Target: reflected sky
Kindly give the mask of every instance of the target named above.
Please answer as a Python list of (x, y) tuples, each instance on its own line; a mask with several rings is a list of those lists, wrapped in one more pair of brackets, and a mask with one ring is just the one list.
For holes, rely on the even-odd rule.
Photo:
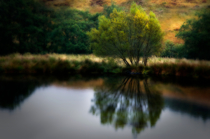
[[(111, 89), (109, 84), (110, 79), (104, 79), (103, 86), (91, 87), (86, 88), (80, 87), (83, 89), (66, 87), (66, 82), (63, 88), (61, 82), (58, 86), (53, 82), (48, 85), (35, 84), (35, 88), (31, 89), (31, 84), (28, 84), (31, 91), (23, 100), (23, 101), (11, 110), (10, 108), (1, 107), (1, 101), (0, 104), (0, 138), (3, 139), (78, 139), (128, 139), (139, 138), (149, 139), (154, 138), (161, 139), (166, 138), (175, 139), (179, 138), (181, 139), (185, 138), (196, 139), (209, 139), (210, 135), (210, 117), (208, 114), (209, 106), (202, 106), (197, 103), (190, 102), (182, 100), (181, 102), (176, 98), (162, 96), (157, 99), (163, 99), (164, 106), (162, 107), (157, 120), (155, 122), (154, 126), (146, 126), (137, 134), (133, 134), (132, 129), (134, 125), (128, 123), (122, 128), (117, 128), (112, 124), (105, 124), (101, 123), (101, 113), (93, 114), (90, 107), (95, 106), (96, 95), (102, 90)], [(138, 79), (142, 89), (143, 96), (145, 97), (145, 88), (144, 79)], [(154, 88), (148, 80), (148, 88), (150, 93), (154, 94)], [(113, 80), (111, 77), (111, 81), (120, 83), (122, 79)], [(113, 94), (116, 92), (112, 91), (107, 93)], [(204, 121), (203, 114), (207, 115)], [(130, 100), (133, 95), (129, 94)], [(203, 111), (199, 113), (198, 110), (202, 109)], [(197, 107), (196, 111), (191, 110)], [(151, 95), (151, 97), (156, 97), (158, 96)], [(195, 116), (192, 114), (194, 113), (198, 114)], [(143, 102), (148, 104), (148, 101)], [(131, 106), (129, 103), (129, 109)], [(158, 101), (156, 104), (161, 102)], [(117, 85), (112, 85), (112, 87)], [(135, 112), (133, 108), (133, 112)]]

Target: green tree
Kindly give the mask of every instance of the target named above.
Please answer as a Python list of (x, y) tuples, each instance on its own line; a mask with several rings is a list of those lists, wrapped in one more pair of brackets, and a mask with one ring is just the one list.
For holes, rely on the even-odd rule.
[(42, 4), (36, 1), (32, 0), (0, 0), (0, 28), (1, 32), (0, 39), (0, 45), (1, 49), (0, 54), (5, 54), (17, 52), (24, 53), (24, 52), (39, 53), (46, 49), (47, 43), (47, 39), (48, 34), (51, 30), (52, 26), (51, 21), (51, 15), (53, 14), (53, 10), (46, 7)]
[(146, 66), (148, 57), (157, 53), (160, 51), (163, 34), (161, 30), (160, 25), (154, 13), (152, 11), (148, 16), (145, 12), (141, 7), (133, 3), (129, 13), (122, 11), (118, 11), (114, 9), (109, 18), (102, 16), (99, 17), (99, 29), (94, 28), (89, 32), (87, 33), (90, 38), (91, 43), (91, 47), (96, 55), (107, 55), (121, 58), (127, 66), (134, 65), (138, 65), (142, 55), (144, 58), (143, 62)]
[(16, 52), (23, 53), (29, 52), (32, 53), (47, 53), (51, 52), (62, 53), (90, 53), (88, 37), (86, 33), (88, 31), (92, 28), (98, 28), (98, 16), (101, 14), (96, 14), (92, 15), (88, 12), (85, 12), (73, 9), (68, 9), (64, 7), (53, 9), (46, 6), (42, 3), (36, 0), (0, 0), (0, 28), (1, 32), (0, 39), (0, 55), (3, 55)]
[(63, 53), (75, 53), (79, 54), (83, 53), (90, 53), (88, 37), (86, 33), (88, 30), (89, 32), (91, 28), (97, 28), (98, 24), (98, 18), (99, 14), (96, 14), (92, 15), (88, 12), (87, 11), (85, 12), (74, 9), (67, 9), (61, 8), (63, 9), (57, 9), (57, 10), (54, 17), (54, 23), (55, 27), (49, 35), (50, 41), (48, 45), (48, 49), (52, 52)]
[(210, 48), (210, 11), (206, 9), (206, 10), (196, 14), (196, 18), (188, 20), (182, 25), (180, 29), (178, 34), (176, 36), (184, 40), (185, 41), (184, 45), (187, 56), (187, 58), (191, 58), (196, 59), (196, 58), (210, 60), (210, 54), (209, 56)]

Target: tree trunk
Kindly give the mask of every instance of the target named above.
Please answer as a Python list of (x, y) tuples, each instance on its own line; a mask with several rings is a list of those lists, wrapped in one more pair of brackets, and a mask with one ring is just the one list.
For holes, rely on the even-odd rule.
[(144, 57), (143, 59), (143, 63), (145, 67), (147, 64), (148, 57)]
[(130, 67), (130, 65), (125, 58), (122, 58), (122, 59), (126, 65), (126, 66)]

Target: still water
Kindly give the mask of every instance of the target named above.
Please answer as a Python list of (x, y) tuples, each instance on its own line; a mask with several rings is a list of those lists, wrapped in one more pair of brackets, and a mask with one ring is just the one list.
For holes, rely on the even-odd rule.
[(157, 79), (155, 78), (127, 77), (83, 77), (78, 75), (73, 77), (50, 77), (18, 76), (0, 76), (0, 139), (141, 139), (196, 139), (210, 139), (210, 86), (207, 81), (202, 80), (161, 78)]

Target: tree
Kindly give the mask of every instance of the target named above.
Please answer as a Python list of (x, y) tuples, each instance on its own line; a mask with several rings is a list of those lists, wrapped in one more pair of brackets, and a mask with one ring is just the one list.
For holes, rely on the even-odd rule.
[(114, 9), (109, 18), (102, 16), (99, 17), (99, 25), (98, 29), (94, 28), (89, 32), (87, 33), (90, 39), (91, 43), (90, 45), (96, 55), (103, 56), (109, 56), (118, 57), (122, 59), (127, 66), (134, 65), (138, 65), (140, 60), (140, 56), (143, 56), (143, 62), (146, 66), (148, 57), (160, 51), (163, 34), (161, 30), (160, 25), (154, 13), (152, 11), (148, 16), (145, 12), (141, 7), (133, 3), (129, 13), (122, 11), (118, 11)]
[(210, 48), (210, 25), (210, 11), (208, 10), (206, 10), (196, 14), (197, 17), (193, 19), (187, 20), (181, 27), (178, 34), (176, 36), (184, 40), (185, 42), (184, 44), (185, 50), (187, 54), (187, 58), (199, 59), (203, 59), (210, 60), (210, 54), (209, 56)]
[(62, 53), (90, 53), (88, 37), (86, 33), (88, 31), (90, 31), (90, 28), (98, 28), (98, 16), (101, 14), (96, 14), (92, 15), (88, 12), (81, 11), (73, 9), (68, 9), (65, 7), (53, 9), (46, 6), (42, 3), (36, 0), (0, 0), (0, 29), (1, 33), (0, 38), (0, 55), (3, 55), (17, 52), (22, 53), (30, 52), (31, 53), (47, 53), (51, 52)]
[(0, 55), (5, 54), (17, 52), (23, 53), (28, 52), (35, 53), (39, 53), (46, 49), (47, 43), (46, 39), (52, 27), (51, 18), (51, 14), (53, 14), (53, 10), (44, 6), (44, 5), (36, 1), (32, 0), (0, 0), (0, 28), (1, 32), (0, 39), (0, 44), (1, 48)]
[(88, 31), (90, 31), (90, 28), (96, 28), (98, 25), (98, 16), (101, 14), (96, 14), (92, 15), (88, 12), (81, 11), (74, 9), (67, 9), (61, 8), (63, 9), (57, 9), (54, 19), (54, 24), (55, 26), (49, 36), (50, 40), (48, 47), (51, 52), (64, 53), (74, 53), (80, 54), (91, 53), (91, 51), (89, 48), (89, 44), (88, 37), (86, 33)]

